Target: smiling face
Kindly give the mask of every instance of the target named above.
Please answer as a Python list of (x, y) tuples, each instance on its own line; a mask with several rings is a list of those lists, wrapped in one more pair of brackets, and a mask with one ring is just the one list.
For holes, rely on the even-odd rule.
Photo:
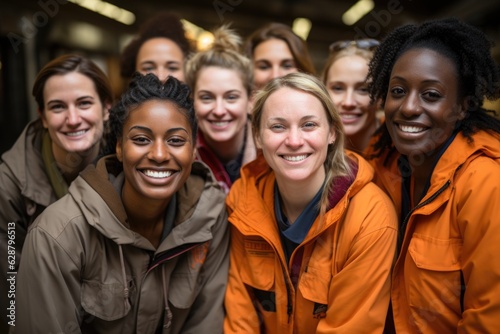
[(195, 86), (194, 93), (194, 105), (198, 122), (199, 128), (203, 133), (208, 143), (212, 146), (222, 142), (230, 142), (238, 139), (242, 139), (243, 130), (247, 122), (249, 109), (249, 98), (241, 77), (235, 70), (212, 66), (208, 66), (200, 70)]
[(298, 71), (292, 54), (286, 42), (282, 40), (273, 38), (260, 43), (255, 48), (253, 53), (254, 77), (255, 89), (262, 89), (268, 82), (277, 77), (282, 77), (289, 73), (293, 73)]
[(137, 201), (147, 199), (170, 201), (171, 197), (180, 189), (190, 175), (191, 165), (194, 160), (194, 146), (191, 127), (186, 117), (172, 101), (151, 100), (143, 103), (131, 111), (123, 127), (123, 137), (118, 139), (116, 149), (118, 158), (123, 164), (125, 179), (123, 190), (123, 196)]
[(71, 154), (76, 153), (81, 156), (88, 155), (97, 155), (99, 144), (103, 134), (104, 122), (109, 116), (108, 105), (104, 106), (100, 100), (93, 81), (89, 77), (77, 72), (72, 72), (62, 75), (54, 75), (46, 81), (43, 92), (44, 110), (40, 112), (43, 126), (47, 129), (52, 140), (52, 148), (55, 160), (62, 165), (67, 165)]
[(328, 144), (335, 140), (334, 130), (330, 128), (324, 107), (316, 97), (302, 91), (284, 87), (272, 93), (264, 103), (259, 133), (256, 139), (259, 146), (262, 150), (266, 160), (275, 173), (278, 184), (289, 182), (301, 183), (319, 190), (325, 179), (324, 163), (327, 155)]
[(437, 151), (453, 133), (456, 122), (464, 117), (464, 101), (459, 97), (457, 71), (452, 61), (448, 58), (430, 49), (418, 48), (407, 51), (401, 55), (394, 65), (390, 79), (388, 92), (384, 109), (385, 113), (387, 128), (397, 149), (400, 153), (409, 156), (411, 163), (429, 161)]
[(376, 127), (376, 120), (375, 116), (376, 110), (376, 105), (370, 103), (370, 98), (365, 80), (368, 72), (368, 61), (361, 56), (353, 55), (338, 58), (329, 68), (326, 80), (326, 84), (330, 96), (336, 108), (340, 113), (344, 127), (345, 133), (347, 137), (365, 133), (369, 136), (371, 136)]
[(167, 38), (159, 37), (150, 39), (143, 43), (139, 50), (136, 60), (136, 70), (143, 74), (152, 73), (156, 75), (161, 81), (165, 81), (168, 76), (172, 76), (184, 82), (184, 56), (180, 47), (174, 42)]

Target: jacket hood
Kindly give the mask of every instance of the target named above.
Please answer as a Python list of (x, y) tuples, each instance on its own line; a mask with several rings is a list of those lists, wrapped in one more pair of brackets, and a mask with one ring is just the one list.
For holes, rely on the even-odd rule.
[[(71, 185), (69, 191), (84, 215), (88, 224), (95, 228), (106, 237), (113, 240), (118, 244), (134, 244), (139, 247), (148, 249), (152, 248), (145, 238), (141, 238), (129, 228), (126, 211), (122, 203), (120, 195), (115, 188), (112, 179), (119, 176), (122, 171), (115, 154), (100, 159), (96, 166), (89, 165)], [(209, 169), (203, 163), (194, 161), (191, 174), (185, 184), (177, 193), (177, 204), (174, 228), (167, 238), (170, 244), (169, 248), (178, 246), (182, 244), (203, 242), (212, 239), (211, 228), (217, 218), (213, 215), (219, 214), (221, 207), (218, 211), (208, 207), (208, 202), (213, 206), (214, 201), (208, 201), (203, 197), (214, 198), (220, 197), (219, 203), (222, 208), (224, 204), (224, 196)], [(89, 196), (99, 196), (99, 200), (88, 201)], [(160, 244), (158, 251), (163, 251)]]
[(54, 202), (56, 198), (46, 172), (41, 154), (42, 136), (44, 130), (40, 119), (37, 119), (26, 126), (22, 133), (9, 151), (5, 152), (2, 156), (3, 163), (10, 169), (17, 181), (22, 195), (45, 207)]
[[(231, 211), (236, 213), (238, 217), (256, 217), (256, 208), (263, 208), (264, 212), (259, 213), (264, 217), (269, 215), (274, 216), (274, 192), (275, 176), (273, 171), (269, 166), (260, 152), (257, 159), (243, 167), (241, 173), (241, 177), (236, 181), (231, 190), (230, 198), (227, 202)], [(355, 195), (367, 184), (372, 180), (374, 174), (373, 169), (362, 157), (355, 153), (346, 150), (347, 156), (351, 163), (353, 168), (353, 178), (346, 177), (339, 179), (334, 182), (334, 191), (330, 198), (330, 207), (326, 214), (329, 224), (333, 223), (339, 219), (347, 208), (349, 199)], [(242, 230), (252, 234), (258, 224), (247, 219), (239, 219), (238, 227)], [(251, 201), (244, 200), (244, 198), (250, 198), (263, 202), (257, 205)], [(329, 225), (324, 226), (326, 229)]]

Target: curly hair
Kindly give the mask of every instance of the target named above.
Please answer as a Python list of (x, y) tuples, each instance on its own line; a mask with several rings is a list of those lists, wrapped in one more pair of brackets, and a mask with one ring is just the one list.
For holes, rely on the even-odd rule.
[(190, 54), (193, 49), (193, 47), (187, 38), (185, 30), (179, 16), (169, 12), (162, 12), (151, 18), (142, 25), (137, 36), (126, 46), (121, 55), (120, 62), (120, 72), (123, 78), (130, 78), (136, 70), (136, 64), (137, 56), (142, 45), (147, 41), (153, 38), (163, 37), (171, 40), (179, 46), (185, 58)]
[(190, 96), (191, 94), (189, 87), (174, 77), (169, 77), (165, 82), (161, 82), (154, 74), (143, 75), (135, 73), (126, 92), (122, 95), (120, 99), (111, 109), (108, 125), (109, 129), (106, 135), (106, 144), (101, 153), (101, 156), (114, 153), (116, 152), (116, 146), (118, 139), (122, 137), (123, 133), (123, 127), (129, 116), (131, 111), (146, 102), (151, 100), (172, 101), (178, 108), (179, 112), (183, 113), (191, 126), (193, 143), (196, 141), (197, 126), (197, 122), (194, 111), (193, 101)]
[[(455, 66), (458, 79), (459, 97), (467, 101), (466, 115), (464, 120), (457, 122), (456, 127), (469, 141), (473, 141), (472, 135), (479, 130), (485, 130), (500, 133), (500, 121), (495, 116), (495, 112), (483, 108), (483, 99), (495, 100), (500, 97), (500, 68), (491, 55), (492, 44), (483, 32), (476, 28), (455, 18), (427, 21), (420, 25), (405, 25), (395, 29), (386, 37), (378, 48), (369, 66), (368, 81), (370, 82), (368, 88), (372, 100), (380, 100), (383, 108), (388, 90), (391, 73), (394, 65), (401, 55), (410, 49), (423, 48), (435, 51), (451, 60)], [(380, 138), (374, 145), (375, 152), (374, 156), (378, 156), (386, 149), (393, 149), (392, 142), (386, 127), (382, 125), (375, 135)]]

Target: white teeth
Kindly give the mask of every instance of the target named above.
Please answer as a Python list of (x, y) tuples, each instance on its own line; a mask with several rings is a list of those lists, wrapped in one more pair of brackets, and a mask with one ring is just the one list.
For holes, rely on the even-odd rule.
[(67, 132), (66, 135), (69, 136), (78, 136), (83, 134), (87, 131), (85, 130), (79, 130), (81, 131), (73, 132)]
[(303, 159), (307, 158), (307, 155), (300, 155), (298, 156), (283, 156), (283, 157), (285, 160), (295, 162), (305, 160)]
[(228, 123), (229, 125), (229, 121), (222, 121), (214, 122), (216, 121), (212, 122), (210, 122), (214, 125), (218, 127), (222, 127), (227, 125)]
[(144, 170), (143, 173), (148, 176), (154, 178), (164, 178), (168, 177), (172, 175), (172, 171), (158, 171), (148, 170)]
[(343, 114), (342, 113), (341, 118), (346, 119), (354, 119), (359, 117), (357, 115), (349, 114)]
[(425, 130), (425, 128), (413, 126), (399, 125), (399, 128), (404, 132), (412, 133), (416, 133), (421, 132)]

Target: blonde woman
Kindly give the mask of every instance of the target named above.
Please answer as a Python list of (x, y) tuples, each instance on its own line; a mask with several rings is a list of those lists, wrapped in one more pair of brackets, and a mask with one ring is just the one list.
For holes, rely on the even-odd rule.
[(186, 71), (186, 79), (192, 90), (196, 115), (199, 126), (197, 145), (197, 158), (207, 164), (212, 170), (216, 178), (227, 192), (233, 183), (239, 176), (241, 166), (255, 158), (256, 152), (251, 133), (250, 125), (248, 120), (251, 107), (251, 97), (253, 78), (251, 61), (240, 53), (241, 38), (227, 26), (223, 26), (214, 31), (215, 41), (209, 50), (198, 53), (187, 62)]
[(233, 185), (227, 199), (231, 227), (230, 270), (225, 302), (226, 312), (225, 333), (319, 333), (332, 332), (355, 333), (382, 333), (389, 303), (390, 275), (397, 238), (397, 220), (394, 208), (388, 197), (372, 182), (373, 170), (364, 159), (354, 153), (344, 154), (344, 136), (340, 117), (333, 106), (325, 88), (319, 80), (307, 74), (293, 73), (271, 81), (256, 97), (253, 111), (252, 128), (256, 143), (263, 153), (254, 161), (243, 167), (241, 178)]

